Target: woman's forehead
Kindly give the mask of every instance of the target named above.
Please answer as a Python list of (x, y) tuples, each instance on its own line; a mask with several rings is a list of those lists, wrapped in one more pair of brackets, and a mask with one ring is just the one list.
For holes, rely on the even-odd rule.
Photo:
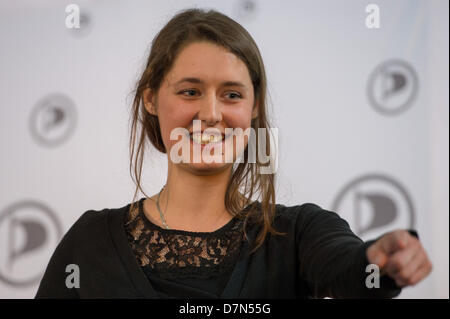
[(240, 82), (246, 85), (250, 84), (250, 78), (247, 67), (244, 62), (235, 55), (224, 48), (214, 44), (205, 42), (193, 43), (185, 47), (178, 55), (171, 70), (168, 75), (168, 80), (173, 84), (180, 82), (182, 79), (187, 78), (197, 79), (203, 82), (215, 82), (219, 83), (232, 82)]

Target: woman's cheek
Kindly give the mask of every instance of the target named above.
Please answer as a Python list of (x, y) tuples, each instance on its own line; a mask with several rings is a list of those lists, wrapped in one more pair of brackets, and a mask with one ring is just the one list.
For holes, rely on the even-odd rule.
[(244, 129), (251, 126), (251, 118), (252, 114), (250, 104), (246, 103), (240, 103), (235, 105), (231, 105), (224, 110), (223, 115), (225, 119), (227, 124), (234, 128), (239, 127)]
[(188, 130), (191, 125), (192, 119), (195, 114), (188, 108), (183, 105), (166, 104), (159, 114), (160, 123), (163, 140), (166, 146), (171, 146), (178, 142), (175, 140), (171, 140), (170, 137), (172, 132), (177, 133), (175, 130), (181, 128)]

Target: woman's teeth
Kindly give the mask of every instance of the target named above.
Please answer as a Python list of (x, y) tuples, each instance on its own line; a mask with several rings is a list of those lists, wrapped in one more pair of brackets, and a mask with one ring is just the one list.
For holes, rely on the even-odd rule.
[(192, 134), (192, 139), (195, 143), (200, 144), (216, 143), (222, 141), (223, 137), (220, 135), (207, 135), (201, 136), (198, 134), (194, 134), (193, 136)]

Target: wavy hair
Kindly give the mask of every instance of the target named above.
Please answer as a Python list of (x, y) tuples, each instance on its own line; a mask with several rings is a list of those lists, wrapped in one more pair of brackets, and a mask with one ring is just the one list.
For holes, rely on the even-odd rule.
[[(159, 32), (153, 40), (146, 66), (134, 90), (134, 99), (131, 107), (130, 162), (130, 174), (136, 186), (134, 195), (130, 210), (134, 210), (138, 202), (135, 202), (139, 188), (145, 194), (141, 187), (141, 177), (146, 138), (160, 153), (167, 153), (162, 139), (158, 117), (147, 112), (143, 105), (143, 92), (148, 88), (157, 93), (165, 76), (171, 68), (177, 56), (182, 49), (191, 43), (198, 41), (208, 41), (229, 50), (244, 62), (248, 69), (254, 90), (255, 102), (258, 102), (258, 116), (251, 121), (251, 127), (256, 131), (256, 140), (260, 141), (258, 128), (267, 129), (271, 127), (267, 118), (266, 101), (267, 88), (266, 75), (262, 58), (258, 48), (252, 37), (240, 24), (223, 14), (214, 10), (189, 9), (177, 13)], [(282, 234), (273, 229), (273, 223), (275, 212), (275, 174), (261, 174), (260, 170), (263, 165), (257, 158), (255, 163), (248, 163), (248, 144), (244, 151), (243, 162), (235, 163), (227, 188), (224, 200), (226, 209), (234, 215), (244, 219), (244, 236), (248, 239), (246, 229), (250, 221), (260, 225), (252, 252), (260, 247), (269, 233), (276, 235)], [(266, 150), (270, 151), (270, 141), (266, 140)], [(251, 204), (249, 209), (243, 215), (243, 208)], [(136, 135), (139, 135), (136, 152), (135, 150)], [(132, 176), (133, 166), (133, 160), (136, 179)], [(260, 202), (252, 200), (256, 195)], [(258, 153), (258, 142), (256, 146)]]

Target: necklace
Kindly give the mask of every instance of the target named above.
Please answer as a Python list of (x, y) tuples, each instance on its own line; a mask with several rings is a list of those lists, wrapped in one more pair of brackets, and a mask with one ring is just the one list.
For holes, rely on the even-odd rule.
[[(157, 208), (159, 212), (162, 223), (166, 229), (170, 229), (169, 228), (165, 220), (163, 212), (161, 210), (159, 203), (160, 196), (161, 192), (165, 189), (166, 185), (164, 185), (161, 190), (158, 194), (157, 200), (156, 202)], [(167, 196), (166, 205), (166, 209), (167, 211), (167, 206), (168, 198)]]

